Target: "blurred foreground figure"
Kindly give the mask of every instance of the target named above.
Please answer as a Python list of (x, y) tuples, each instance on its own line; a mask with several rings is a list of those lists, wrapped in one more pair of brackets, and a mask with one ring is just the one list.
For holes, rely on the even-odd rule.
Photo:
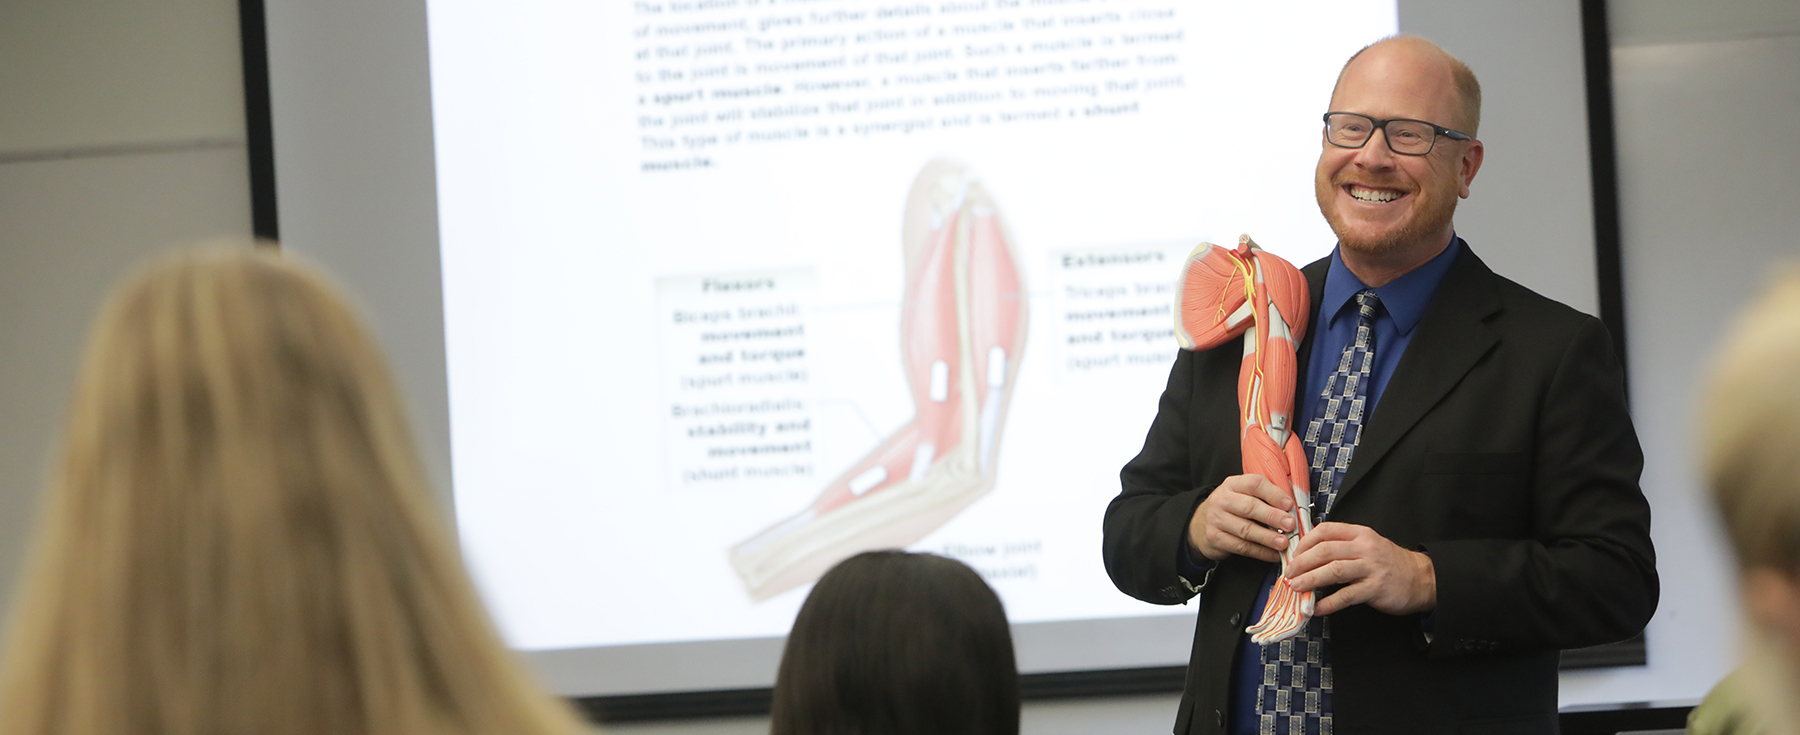
[(576, 733), (582, 728), (570, 711), (537, 687), (496, 636), (435, 513), (399, 398), (378, 351), (359, 319), (323, 277), (266, 247), (187, 251), (160, 259), (116, 289), (91, 334), (27, 578), (21, 590), (0, 673), (0, 734), (173, 734)]
[(851, 557), (824, 574), (807, 598), (789, 635), (773, 695), (772, 735), (1017, 735), (1019, 728), (1019, 694), (1015, 658), (1004, 609), (996, 595), (970, 567), (946, 557), (880, 550)]
[(1800, 733), (1800, 578), (1800, 271), (1783, 277), (1738, 321), (1721, 350), (1703, 405), (1705, 427), (1703, 448), (1706, 479), (1736, 556), (1744, 609), (1750, 622), (1746, 664), (1723, 681), (1690, 716), (1690, 733)]

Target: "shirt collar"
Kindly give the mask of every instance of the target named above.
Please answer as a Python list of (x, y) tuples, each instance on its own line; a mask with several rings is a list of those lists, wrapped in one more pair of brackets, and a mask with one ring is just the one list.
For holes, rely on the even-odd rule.
[[(1411, 271), (1374, 290), (1401, 335), (1409, 334), (1422, 318), (1425, 309), (1462, 247), (1462, 241), (1453, 234), (1450, 244), (1437, 256)], [(1334, 247), (1324, 287), (1320, 313), (1327, 324), (1334, 322), (1357, 293), (1368, 288), (1344, 264), (1338, 249)]]

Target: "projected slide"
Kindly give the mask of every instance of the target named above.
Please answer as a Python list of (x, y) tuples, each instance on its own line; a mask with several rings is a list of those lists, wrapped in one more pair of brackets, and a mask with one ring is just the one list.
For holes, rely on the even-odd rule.
[(907, 284), (902, 305), (902, 353), (916, 416), (839, 477), (805, 510), (742, 544), (733, 550), (733, 560), (753, 596), (760, 598), (815, 580), (837, 562), (861, 551), (910, 546), (991, 488), (1004, 417), (1026, 338), (1027, 297), (999, 211), (978, 180), (955, 164), (939, 161), (927, 166), (914, 184), (907, 203), (907, 220), (922, 225), (904, 233)]
[(1099, 562), (1100, 521), (1121, 467), (1140, 447), (1174, 356), (1173, 285), (1181, 259), (1201, 240), (1232, 244), (1240, 231), (1298, 264), (1326, 254), (1334, 241), (1312, 201), (1321, 114), (1345, 57), (1396, 28), (1393, 2), (1277, 4), (1054, 0), (902, 2), (731, 0), (485, 3), (431, 0), (428, 10), (458, 536), (480, 585), (512, 646), (540, 650), (784, 635), (810, 584), (835, 562), (865, 549), (903, 547), (955, 556), (984, 574), (1017, 623), (1176, 614), (1117, 594)]

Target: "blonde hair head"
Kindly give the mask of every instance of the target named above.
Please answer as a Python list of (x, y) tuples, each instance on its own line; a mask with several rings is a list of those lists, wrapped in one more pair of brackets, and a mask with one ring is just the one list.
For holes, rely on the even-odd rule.
[(566, 706), (541, 691), (495, 634), (437, 514), (394, 386), (369, 332), (324, 277), (269, 248), (237, 246), (179, 252), (151, 264), (115, 290), (90, 335), (56, 472), (0, 671), (0, 734), (80, 735), (186, 733), (574, 733), (581, 726)]
[(1729, 335), (1717, 359), (1705, 401), (1704, 473), (1741, 566), (1800, 572), (1800, 271), (1790, 271), (1744, 314)]
[(1740, 592), (1749, 626), (1745, 630), (1745, 663), (1731, 679), (1740, 690), (1710, 694), (1701, 709), (1714, 705), (1714, 717), (1733, 715), (1743, 718), (1740, 727), (1770, 734), (1800, 732), (1800, 664), (1796, 625), (1800, 612), (1793, 607), (1800, 601), (1800, 381), (1800, 271), (1789, 271), (1739, 318), (1719, 351), (1704, 397), (1702, 453), (1705, 478), (1737, 560)]

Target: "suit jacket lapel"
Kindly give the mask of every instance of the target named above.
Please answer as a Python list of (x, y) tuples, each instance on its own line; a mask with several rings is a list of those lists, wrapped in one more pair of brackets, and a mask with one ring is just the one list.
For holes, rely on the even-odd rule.
[(1500, 341), (1497, 334), (1484, 322), (1487, 317), (1501, 310), (1494, 274), (1466, 245), (1442, 281), (1380, 400), (1369, 419), (1333, 506), (1341, 508), (1344, 498), (1421, 418), (1458, 384), (1468, 371)]

